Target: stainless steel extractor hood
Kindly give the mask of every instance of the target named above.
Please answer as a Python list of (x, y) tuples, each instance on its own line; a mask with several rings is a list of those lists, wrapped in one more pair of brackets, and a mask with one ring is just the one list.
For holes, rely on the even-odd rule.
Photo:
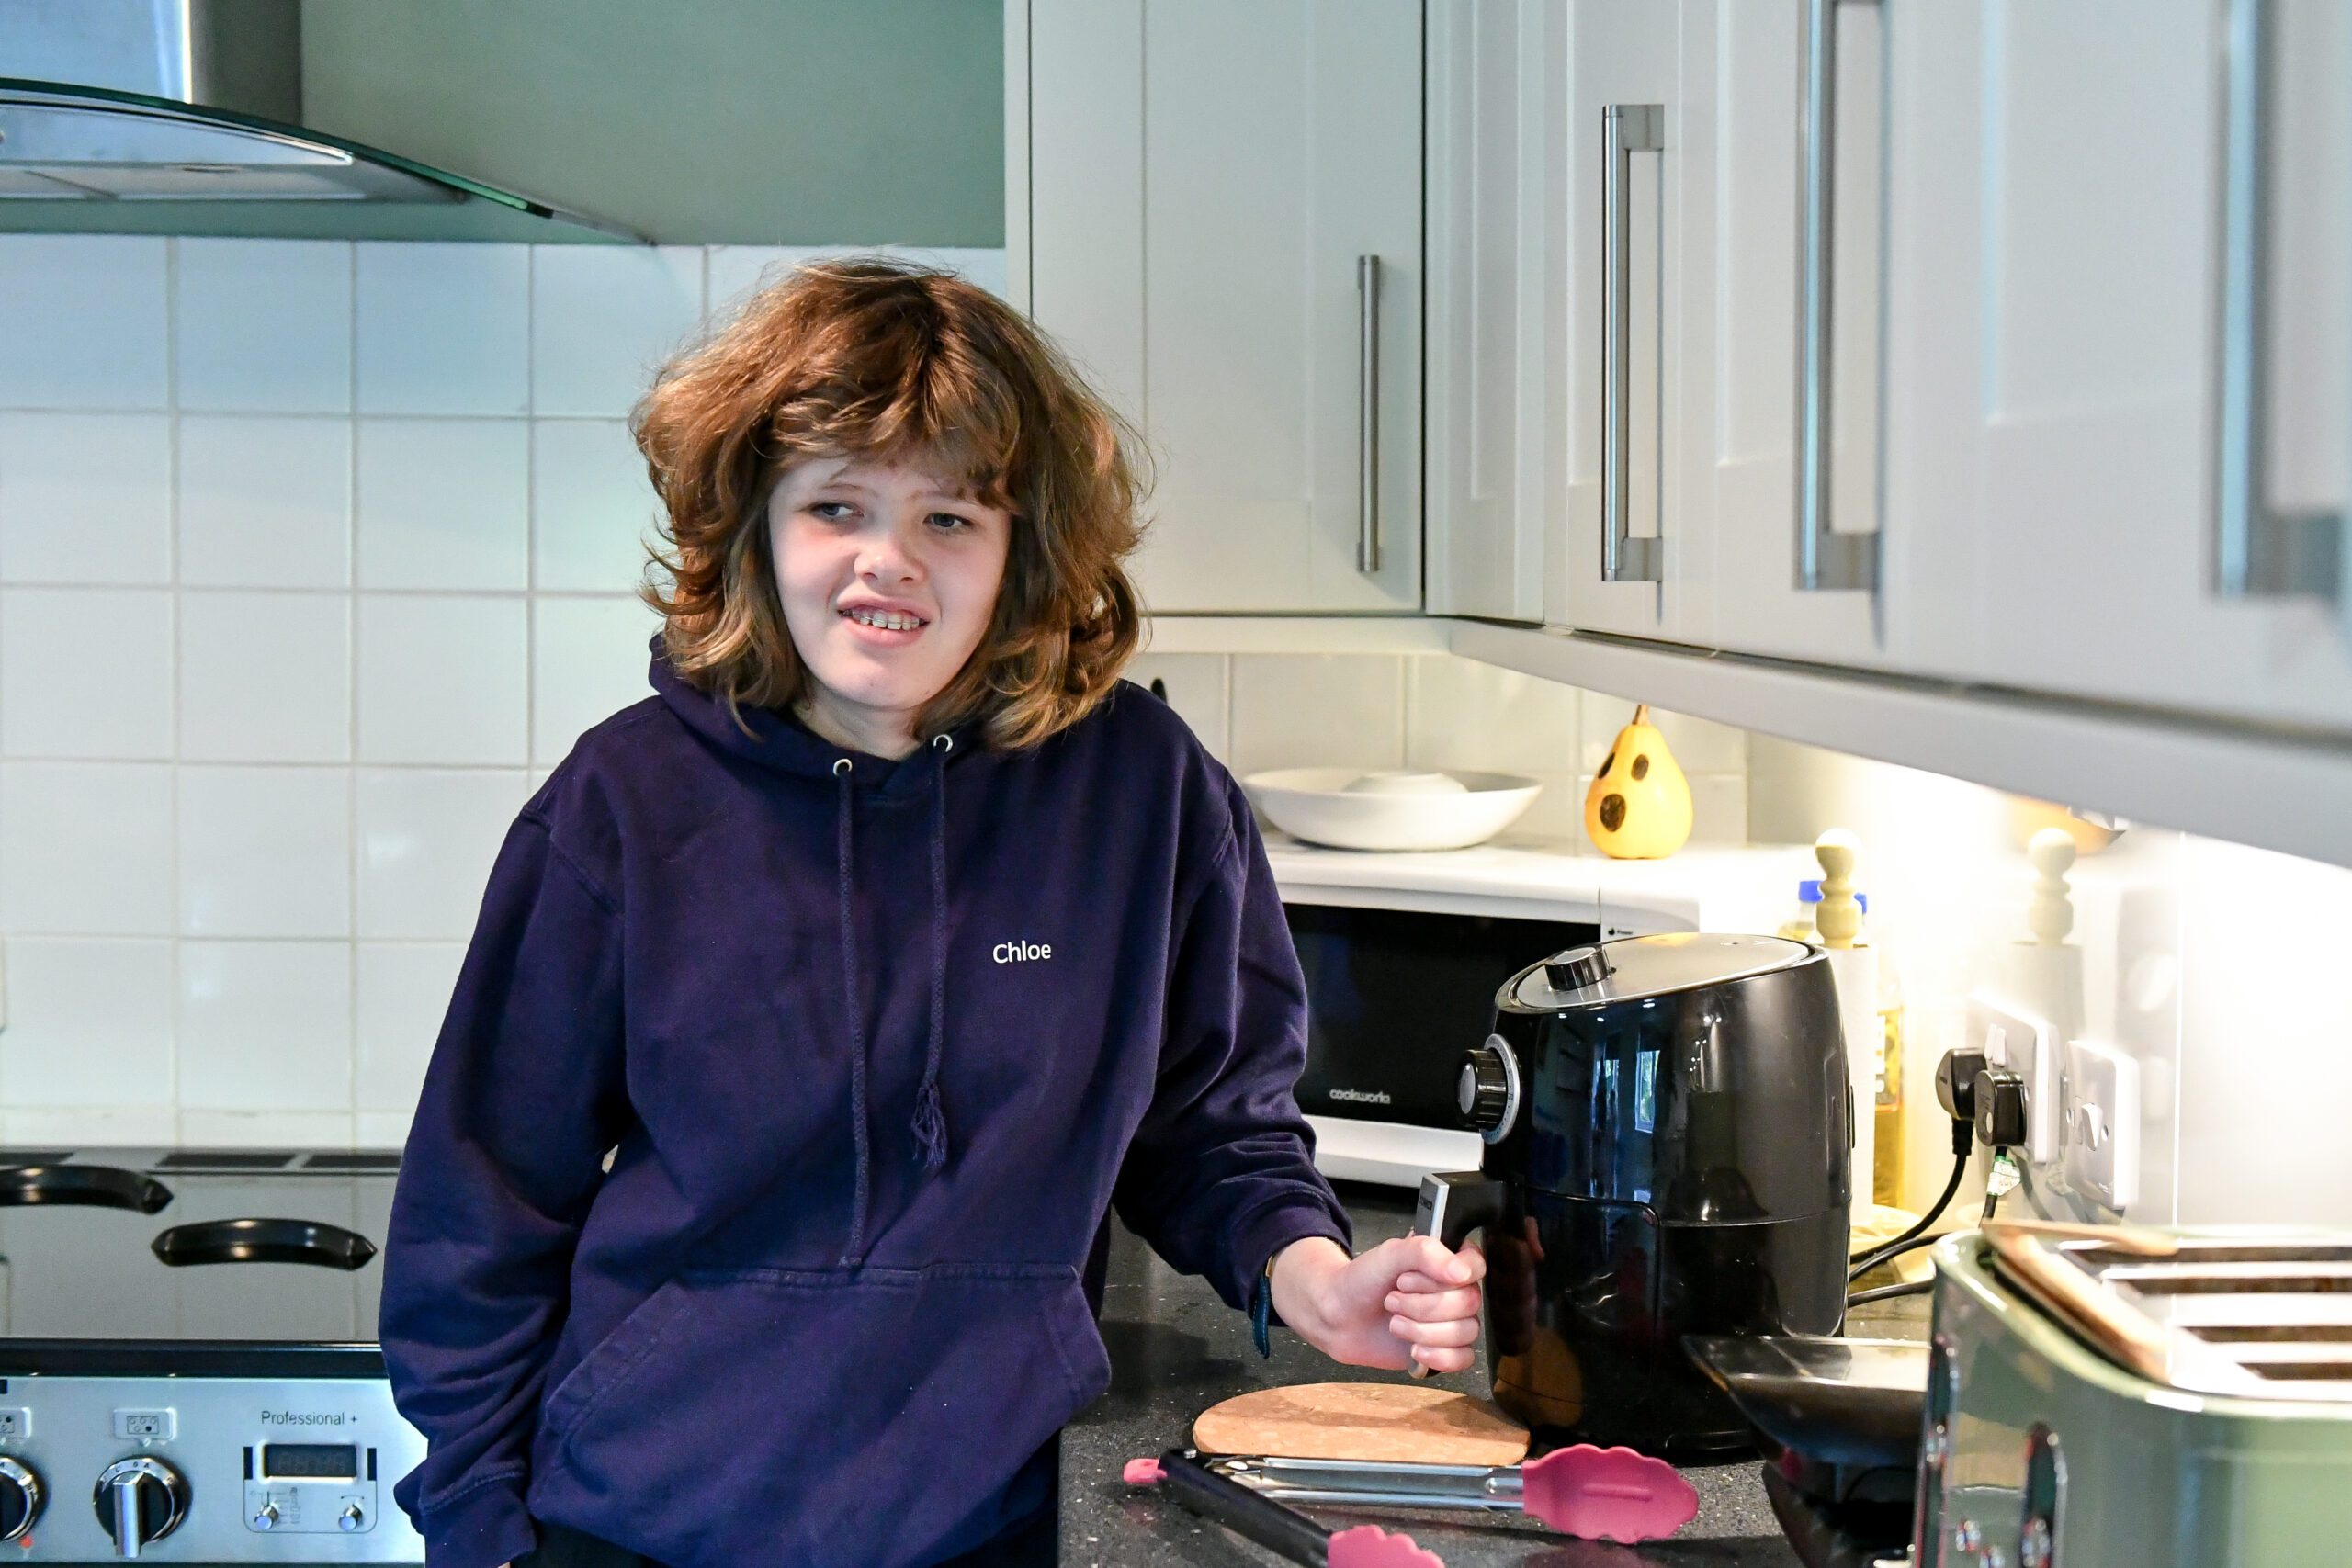
[(80, 231), (346, 238), (636, 242), (641, 238), (619, 227), (365, 145), (300, 127), (300, 0), (0, 0), (0, 231)]

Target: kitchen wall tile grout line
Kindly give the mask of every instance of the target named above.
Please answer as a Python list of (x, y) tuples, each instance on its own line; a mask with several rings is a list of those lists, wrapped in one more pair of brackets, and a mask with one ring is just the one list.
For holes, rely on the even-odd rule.
[(347, 961), (345, 1077), (345, 1099), (351, 1124), (350, 1143), (356, 1145), (359, 1092), (357, 1069), (361, 1038), (360, 979), (357, 935), (360, 929), (360, 890), (364, 859), (358, 804), (360, 601), (358, 595), (360, 549), (359, 530), (359, 288), (358, 246), (346, 247), (348, 276), (345, 321), (347, 443), (350, 466), (348, 486), (348, 589), (346, 617), (346, 699), (347, 717), (346, 830), (347, 924), (350, 936)]
[(188, 978), (181, 940), (184, 870), (181, 845), (180, 750), (183, 738), (179, 698), (184, 663), (179, 644), (185, 622), (179, 604), (182, 549), (180, 536), (181, 423), (179, 373), (180, 302), (180, 244), (172, 237), (164, 245), (164, 390), (168, 433), (166, 468), (172, 588), (171, 719), (172, 747), (167, 795), (170, 818), (169, 915), (171, 933), (171, 1026), (169, 1049), (172, 1121), (175, 1142), (181, 1132), (184, 1078), (182, 1013)]
[[(539, 443), (536, 428), (527, 433), (525, 452), (526, 536), (525, 544), (525, 579), (528, 590), (525, 604), (524, 693), (524, 724), (523, 752), (527, 763), (537, 763), (539, 746), (537, 707), (538, 685), (538, 615), (537, 595), (539, 585)], [(533, 420), (538, 415), (537, 354), (539, 321), (537, 292), (540, 254), (535, 247), (526, 255), (525, 288), (525, 408)]]

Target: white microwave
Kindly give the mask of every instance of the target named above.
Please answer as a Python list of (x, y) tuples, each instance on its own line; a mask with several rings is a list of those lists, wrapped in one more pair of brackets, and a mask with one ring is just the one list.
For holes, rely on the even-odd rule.
[(1478, 1134), (1464, 1129), (1454, 1096), (1463, 1056), (1491, 1031), (1496, 991), (1517, 971), (1564, 948), (1610, 938), (1673, 931), (1771, 931), (1786, 918), (1813, 856), (1806, 848), (1690, 849), (1662, 862), (1617, 862), (1566, 845), (1487, 846), (1436, 853), (1374, 853), (1322, 849), (1269, 832), (1266, 848), (1306, 982), (1309, 1013), (1308, 1060), (1296, 1091), (1317, 1137), (1316, 1165), (1329, 1179), (1415, 1187), (1430, 1172), (1477, 1168), (1484, 1148)]

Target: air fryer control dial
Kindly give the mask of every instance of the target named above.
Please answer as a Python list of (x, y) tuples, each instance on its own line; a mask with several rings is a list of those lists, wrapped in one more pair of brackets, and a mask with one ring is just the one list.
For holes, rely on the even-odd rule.
[(0, 1542), (18, 1540), (32, 1528), (42, 1509), (45, 1493), (38, 1473), (14, 1458), (0, 1456)]
[(1614, 972), (1614, 966), (1604, 951), (1598, 945), (1567, 950), (1544, 962), (1545, 976), (1554, 991), (1564, 993), (1584, 989), (1610, 977)]
[(1507, 1135), (1518, 1114), (1521, 1096), (1517, 1061), (1499, 1035), (1489, 1035), (1487, 1041), (1467, 1054), (1458, 1079), (1457, 1102), (1464, 1118), (1489, 1143), (1498, 1142)]

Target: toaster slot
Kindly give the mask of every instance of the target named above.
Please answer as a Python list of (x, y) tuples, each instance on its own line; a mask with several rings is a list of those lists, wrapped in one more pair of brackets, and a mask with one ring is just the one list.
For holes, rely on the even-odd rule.
[(2244, 1360), (2240, 1363), (2248, 1371), (2264, 1379), (2281, 1382), (2352, 1382), (2352, 1360), (2334, 1359), (2330, 1360)]
[[(2287, 1244), (2201, 1243), (2184, 1239), (2172, 1260), (2177, 1264), (2212, 1265), (2233, 1264), (2326, 1263), (2352, 1264), (2352, 1247), (2324, 1244)], [(2069, 1245), (2059, 1248), (2069, 1259), (2098, 1271), (2145, 1264), (2146, 1255), (2110, 1247)]]
[(2209, 1266), (2188, 1265), (2120, 1267), (2106, 1271), (2103, 1280), (2109, 1285), (2127, 1288), (2141, 1296), (2276, 1294), (2331, 1294), (2352, 1292), (2352, 1265), (2308, 1265), (2294, 1269), (2250, 1264)]

